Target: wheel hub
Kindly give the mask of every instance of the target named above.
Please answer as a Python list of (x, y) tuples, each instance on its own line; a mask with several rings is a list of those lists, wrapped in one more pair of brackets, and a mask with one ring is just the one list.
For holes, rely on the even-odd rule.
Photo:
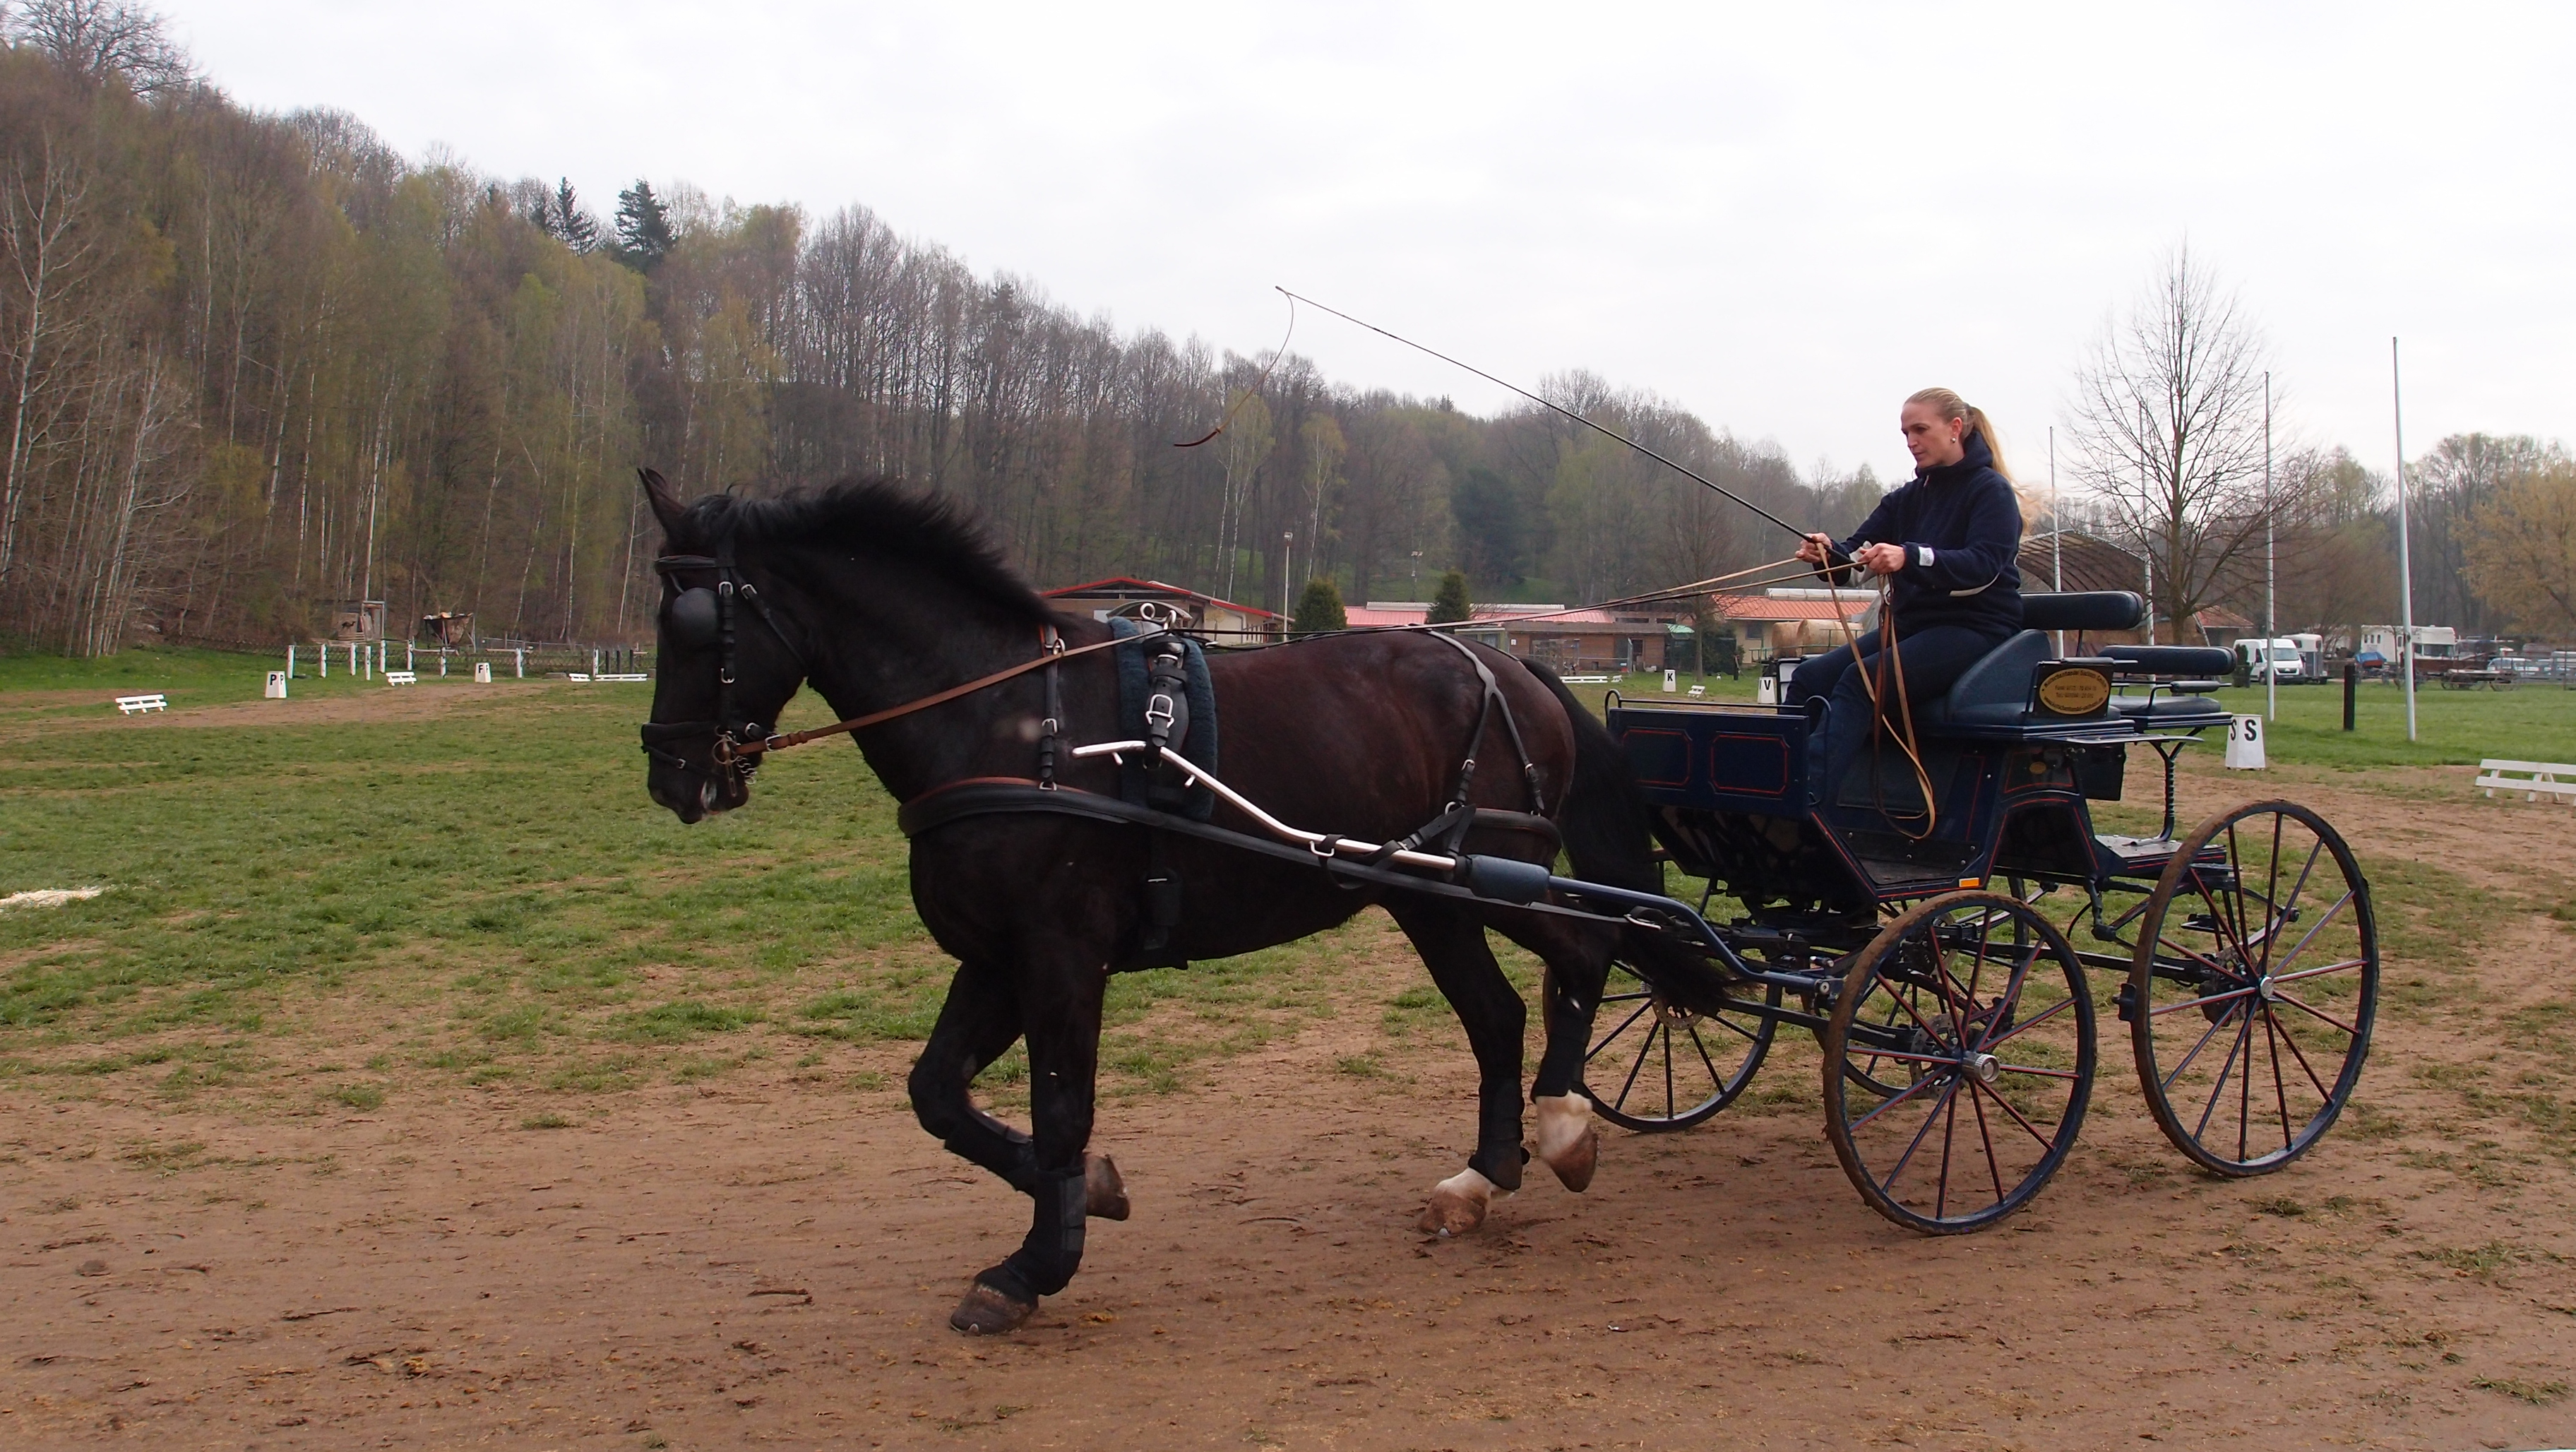
[(1971, 1052), (1962, 1057), (1961, 1064), (1962, 1072), (1980, 1084), (1991, 1086), (1997, 1082), (2000, 1076), (2000, 1064), (1995, 1055), (1983, 1052)]

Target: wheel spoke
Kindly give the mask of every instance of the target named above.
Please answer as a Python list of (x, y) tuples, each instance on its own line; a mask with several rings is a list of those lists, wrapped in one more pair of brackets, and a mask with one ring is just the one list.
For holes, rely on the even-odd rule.
[(1637, 1057), (1628, 1074), (1615, 1106), (1624, 1111), (1629, 1096), (1653, 1046), (1658, 1032), (1663, 1026), (1660, 1018), (1649, 1029), (1641, 1042)]
[(1672, 1036), (1670, 1020), (1663, 1024), (1662, 1043), (1662, 1058), (1664, 1085), (1666, 1092), (1665, 1118), (1674, 1118), (1678, 1108), (1672, 1060)]
[(2273, 977), (2280, 977), (2279, 969), (2285, 969), (2307, 946), (2341, 911), (2355, 896), (2349, 889), (2307, 932), (2288, 954), (2284, 955), (2274, 967)]
[(2215, 1035), (2233, 1016), (2232, 1012), (2227, 1016), (2212, 1020), (2211, 1024), (2191, 1050), (2159, 1084), (2159, 1093), (2169, 1093), (2174, 1082), (2200, 1054)]
[(1956, 1134), (1956, 1096), (1952, 1095), (1944, 1113), (1943, 1143), (1935, 1195), (1934, 1219), (1946, 1219), (1946, 1204), (1949, 1173)]
[(2264, 1014), (2268, 1052), (2275, 1081), (2275, 1097), (2283, 1134), (2283, 1148), (2285, 1152), (2292, 1148), (2294, 1137), (2290, 1123), (2280, 1057), (2279, 1038), (2276, 1028), (2274, 1016), (2267, 1007)]
[[(2286, 923), (2293, 919), (2297, 902), (2309, 880), (2317, 862), (2324, 852), (2326, 844), (2321, 836), (2313, 843), (2307, 859), (2287, 899), (2275, 902), (2279, 922)], [(2263, 966), (2267, 972), (2275, 972), (2287, 962), (2286, 958), (2275, 964), (2267, 957)]]
[(2280, 844), (2285, 818), (2277, 813), (2272, 818), (2272, 838), (2267, 866), (2267, 881), (2262, 901), (2266, 915), (2266, 924), (2263, 934), (2264, 962), (2268, 963), (2269, 952), (2279, 923), (2286, 920), (2281, 914), (2284, 910), (2278, 899), (2278, 886), (2280, 859)]
[[(1995, 1009), (1976, 1047), (1989, 1052), (1995, 1044), (2011, 1037), (2011, 1032), (1997, 1038), (1997, 1032), (2012, 1014), (2009, 1009), (2017, 1008), (2026, 985), (2027, 975), (2036, 962), (2044, 944), (2035, 942), (2030, 952), (2016, 965), (1996, 1003)], [(2044, 1020), (2048, 1015), (2044, 1013), (2032, 1023)], [(2062, 1000), (2058, 1007), (2062, 1007), (2071, 1000)], [(2013, 1032), (2020, 1032), (2022, 1028), (2018, 1027)]]
[(1700, 1039), (1695, 1022), (1685, 1024), (1685, 1028), (1700, 1059), (1707, 1070), (1716, 1089), (1722, 1093), (1727, 1086), (1727, 1078), (1717, 1070), (1704, 1044)]
[(2044, 1151), (2054, 1150), (2054, 1144), (2013, 1106), (1990, 1087), (1980, 1085), (1979, 1088), (1991, 1098), (2027, 1132), (2031, 1135)]
[(1631, 1013), (1627, 1018), (1596, 1042), (1586, 1054), (1586, 1063), (1598, 1055), (1629, 1028), (1635, 1024), (1638, 1018), (1651, 1011), (1651, 998)]
[(1983, 1107), (1983, 1100), (1972, 1091), (1970, 1101), (1977, 1123), (1996, 1200), (1999, 1204), (2007, 1197), (2000, 1180), (2000, 1165)]
[(1953, 1100), (1959, 1080), (1954, 1077), (1946, 1082), (1940, 1099), (1932, 1106), (1923, 1123), (1904, 1154), (1881, 1183), (1882, 1188), (1892, 1194), (1894, 1185), (1943, 1111)]
[(2223, 1095), (2229, 1079), (2235, 1068), (2237, 1055), (2250, 1041), (2251, 1015), (2239, 1019), (2238, 1033), (2223, 1064), (2211, 1097), (2192, 1136), (2195, 1141), (2203, 1140), (2210, 1119)]
[[(1977, 1007), (1976, 992), (1982, 981), (1982, 972), (1986, 962), (1991, 941), (1991, 931), (1997, 915), (1990, 912), (1980, 915), (1977, 953), (1965, 991), (1969, 1009), (1972, 1015)], [(1962, 1036), (1964, 1041), (1966, 1029), (1963, 1023)]]
[(2278, 1027), (2282, 1038), (2290, 1047), (2293, 1057), (2300, 1065), (2322, 1099), (2331, 1102), (2334, 1096), (2309, 1064), (2288, 1024), (2283, 1022)]
[(2292, 973), (2271, 975), (2276, 988), (2281, 983), (2295, 982), (2330, 973), (2346, 971), (2355, 968), (2366, 966), (2365, 959), (2348, 959), (2342, 961)]
[(2341, 1031), (2349, 1037), (2357, 1040), (2361, 1036), (2356, 1028), (2341, 1022), (2319, 1011), (2291, 994), (2280, 992), (2275, 989), (2275, 1001), (2287, 1003)]
[(2074, 1080), (2080, 1077), (2075, 1071), (2034, 1066), (1997, 1063), (1999, 1071), (2068, 1080)]
[(1948, 1081), (1929, 1076), (1916, 1081), (1901, 1092), (1886, 1100), (1858, 1119), (1850, 1121), (1848, 1128), (1856, 1132), (1887, 1111), (1912, 1098), (1926, 1088)]
[(2058, 1014), (2072, 1007), (2075, 1001), (2070, 997), (2061, 1000), (2040, 1014), (2016, 1024), (2011, 1030), (1980, 1045), (1981, 1049), (1987, 1052), (2036, 1027)]
[(2159, 1017), (2181, 1010), (2240, 999), (2255, 992), (2254, 988), (2248, 986), (2231, 990), (2227, 992), (2178, 1002), (2149, 1009), (2150, 1017)]
[(1708, 1015), (1702, 1021), (1711, 1022), (1734, 1033), (1750, 1042), (1758, 1041), (1758, 1035), (1737, 1025), (1723, 1016)]

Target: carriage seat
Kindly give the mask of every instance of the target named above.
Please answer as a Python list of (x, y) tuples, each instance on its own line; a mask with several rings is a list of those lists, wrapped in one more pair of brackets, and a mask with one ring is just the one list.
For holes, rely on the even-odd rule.
[(2058, 732), (2088, 720), (2147, 728), (2183, 727), (2223, 720), (2226, 712), (2205, 695), (2215, 683), (2170, 679), (2178, 675), (2222, 675), (2233, 663), (2229, 651), (2182, 646), (2114, 646), (2065, 664), (2091, 668), (2118, 681), (2164, 681), (2162, 688), (2145, 697), (2114, 697), (2091, 718), (2071, 718), (2036, 709), (2035, 696), (2042, 668), (2059, 660), (2048, 631), (2133, 630), (2144, 617), (2144, 601), (2132, 592), (2108, 591), (2024, 596), (2025, 629), (2006, 639), (1971, 666), (1939, 701), (1917, 705), (1917, 725), (1971, 735), (2015, 734), (2038, 727)]

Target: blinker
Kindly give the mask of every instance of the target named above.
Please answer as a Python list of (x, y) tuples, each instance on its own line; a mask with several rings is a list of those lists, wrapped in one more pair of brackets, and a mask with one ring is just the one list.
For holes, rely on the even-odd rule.
[(666, 608), (664, 627), (670, 645), (684, 649), (700, 650), (713, 647), (717, 642), (720, 627), (718, 601), (714, 591), (704, 586), (681, 591)]

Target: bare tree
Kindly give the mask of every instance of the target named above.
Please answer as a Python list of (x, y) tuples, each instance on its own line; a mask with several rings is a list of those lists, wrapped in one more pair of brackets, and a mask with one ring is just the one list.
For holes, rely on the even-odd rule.
[(136, 94), (146, 96), (186, 87), (193, 78), (193, 68), (185, 52), (169, 37), (162, 17), (148, 8), (121, 0), (28, 0), (4, 18), (9, 39), (34, 46), (94, 83), (119, 75)]
[[(2177, 246), (2128, 316), (2107, 329), (2076, 376), (2072, 412), (2076, 477), (2094, 494), (2114, 538), (2126, 537), (2154, 562), (2157, 596), (2177, 639), (2193, 614), (2223, 598), (2259, 569), (2266, 511), (2263, 490), (2265, 345), (2235, 298), (2183, 248)], [(2271, 513), (2287, 507), (2276, 487)]]

